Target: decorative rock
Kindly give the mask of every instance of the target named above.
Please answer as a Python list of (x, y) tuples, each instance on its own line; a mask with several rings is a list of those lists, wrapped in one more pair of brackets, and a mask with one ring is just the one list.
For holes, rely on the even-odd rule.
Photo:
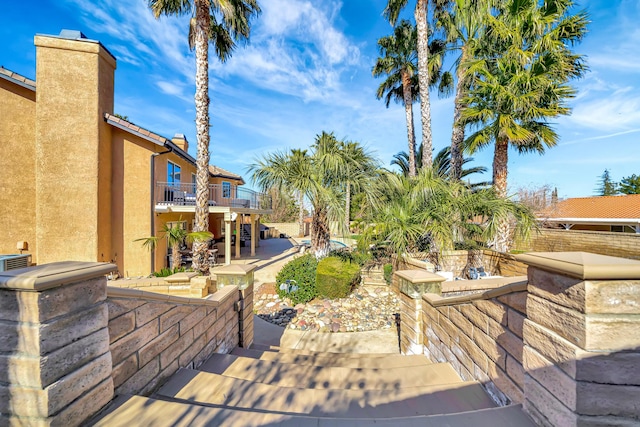
[(265, 305), (267, 306), (265, 307), (270, 308), (276, 305), (276, 303), (274, 302), (270, 302)]

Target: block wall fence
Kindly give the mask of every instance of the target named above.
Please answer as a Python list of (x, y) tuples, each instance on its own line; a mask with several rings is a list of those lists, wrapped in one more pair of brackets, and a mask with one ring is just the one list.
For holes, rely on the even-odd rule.
[[(404, 354), (424, 354), (434, 362), (449, 362), (464, 380), (478, 380), (499, 405), (522, 404), (526, 412), (541, 426), (640, 426), (640, 300), (640, 262), (588, 253), (533, 253), (519, 256), (518, 260), (529, 265), (527, 278), (513, 278), (510, 284), (501, 283), (494, 289), (450, 297), (429, 293), (414, 297), (403, 293), (401, 308), (401, 349)], [(419, 277), (413, 276), (421, 281), (440, 280), (428, 272), (421, 272)], [(394, 288), (398, 290), (402, 271), (394, 275)], [(442, 283), (443, 290), (448, 289), (459, 282)]]
[(533, 234), (531, 240), (527, 243), (519, 243), (516, 245), (517, 249), (528, 251), (545, 252), (576, 251), (583, 251), (618, 257), (640, 260), (640, 234), (613, 232), (608, 232), (577, 230), (540, 229), (538, 233)]
[(165, 380), (182, 367), (197, 367), (213, 353), (228, 353), (237, 345), (249, 347), (253, 341), (253, 286), (241, 291), (235, 286), (225, 287), (204, 299), (188, 298), (156, 294), (134, 289), (108, 288), (105, 275), (114, 270), (113, 264), (100, 263), (60, 262), (0, 273), (0, 425), (59, 426), (79, 425), (97, 413), (118, 394), (150, 394)]

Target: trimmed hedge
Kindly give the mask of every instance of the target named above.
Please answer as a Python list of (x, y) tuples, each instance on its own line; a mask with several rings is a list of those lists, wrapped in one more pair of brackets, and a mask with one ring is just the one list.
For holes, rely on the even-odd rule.
[[(314, 255), (306, 254), (291, 261), (284, 266), (276, 276), (276, 290), (280, 298), (290, 298), (293, 304), (305, 303), (312, 300), (317, 296), (316, 283), (316, 273), (318, 262)], [(297, 291), (289, 292), (280, 288), (281, 284), (286, 283), (287, 279), (297, 287)]]
[(330, 299), (343, 298), (348, 296), (351, 291), (352, 287), (358, 283), (360, 279), (360, 266), (356, 263), (352, 263), (344, 262), (340, 259), (336, 257), (327, 257), (318, 262), (316, 277), (316, 287), (319, 296)]

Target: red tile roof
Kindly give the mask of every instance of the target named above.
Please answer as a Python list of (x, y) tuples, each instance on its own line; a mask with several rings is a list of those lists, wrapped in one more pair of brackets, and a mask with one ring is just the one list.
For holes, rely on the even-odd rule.
[(557, 218), (598, 218), (602, 219), (611, 218), (638, 218), (640, 221), (640, 194), (634, 195), (610, 196), (602, 196), (578, 198), (572, 198), (560, 201), (554, 206), (547, 207), (544, 211), (540, 212), (538, 216), (550, 219)]

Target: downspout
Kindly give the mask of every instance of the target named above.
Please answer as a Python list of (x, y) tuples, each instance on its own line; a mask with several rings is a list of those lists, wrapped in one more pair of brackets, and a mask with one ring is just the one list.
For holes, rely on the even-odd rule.
[[(151, 154), (150, 159), (150, 207), (151, 205), (150, 214), (150, 236), (155, 236), (155, 202), (154, 198), (155, 194), (155, 158), (160, 155), (170, 153), (174, 150), (170, 146), (168, 151), (162, 152), (156, 152)], [(155, 249), (151, 249), (151, 272), (153, 273), (155, 270)]]

